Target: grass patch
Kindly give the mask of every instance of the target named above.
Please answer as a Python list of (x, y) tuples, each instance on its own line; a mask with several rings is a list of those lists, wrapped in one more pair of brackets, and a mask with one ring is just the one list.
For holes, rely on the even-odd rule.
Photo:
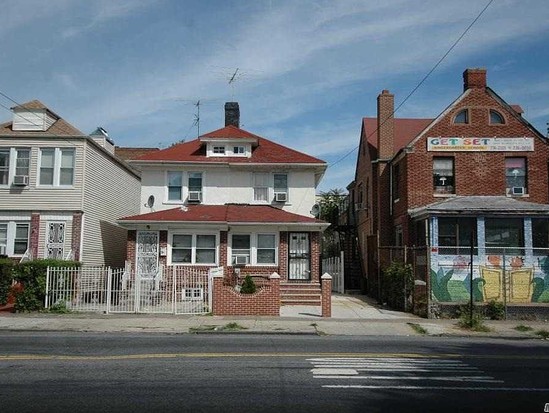
[(424, 335), (428, 333), (428, 331), (420, 325), (415, 323), (407, 323), (415, 332), (419, 334)]
[(540, 338), (545, 339), (549, 339), (549, 331), (542, 329), (537, 331), (534, 333), (540, 337)]
[(203, 325), (205, 326), (193, 327), (189, 328), (189, 332), (194, 333), (196, 333), (208, 331), (213, 331), (219, 329), (219, 326), (213, 325)]
[(68, 314), (72, 312), (71, 310), (67, 308), (66, 303), (66, 302), (62, 300), (52, 305), (48, 308), (48, 312), (58, 314)]
[(520, 324), (513, 328), (517, 331), (522, 332), (527, 332), (533, 330), (533, 328), (525, 325)]
[(233, 322), (226, 324), (223, 328), (223, 330), (244, 330), (248, 328), (242, 326), (235, 322)]

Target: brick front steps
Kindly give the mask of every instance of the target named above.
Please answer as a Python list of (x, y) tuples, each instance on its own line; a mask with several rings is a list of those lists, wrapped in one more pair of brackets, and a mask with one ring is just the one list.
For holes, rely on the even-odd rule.
[(321, 288), (320, 283), (300, 283), (282, 282), (280, 285), (281, 293), (281, 305), (302, 305), (321, 306)]

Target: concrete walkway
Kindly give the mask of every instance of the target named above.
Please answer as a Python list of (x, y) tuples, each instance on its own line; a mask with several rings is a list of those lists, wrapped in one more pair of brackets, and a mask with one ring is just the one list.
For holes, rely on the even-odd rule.
[[(301, 306), (289, 306), (281, 308), (281, 317), (237, 316), (207, 316), (130, 314), (75, 313), (67, 314), (35, 313), (25, 314), (0, 313), (0, 331), (55, 331), (149, 333), (226, 333), (350, 335), (359, 336), (389, 336), (438, 335), (463, 337), (468, 336), (530, 339), (539, 339), (543, 334), (535, 334), (540, 331), (549, 331), (549, 323), (545, 321), (486, 321), (485, 325), (491, 330), (487, 332), (473, 332), (459, 328), (456, 320), (429, 320), (420, 318), (410, 314), (384, 309), (367, 297), (357, 296), (333, 295), (332, 318), (321, 318), (319, 307)], [(519, 331), (514, 328), (520, 325), (528, 327), (528, 331)]]

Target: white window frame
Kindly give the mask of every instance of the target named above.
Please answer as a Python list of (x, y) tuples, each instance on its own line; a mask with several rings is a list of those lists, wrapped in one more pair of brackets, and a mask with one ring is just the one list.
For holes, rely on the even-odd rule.
[[(165, 174), (165, 180), (166, 184), (165, 189), (165, 203), (171, 204), (169, 203), (179, 204), (183, 202), (184, 198), (184, 185), (185, 179), (183, 171), (178, 171), (168, 170)], [(181, 198), (179, 199), (172, 199), (174, 200), (169, 199), (170, 194), (169, 193), (169, 184), (170, 174), (180, 174), (181, 184)]]
[[(209, 266), (218, 265), (219, 261), (219, 234), (214, 232), (201, 232), (179, 231), (174, 231), (169, 234), (169, 252), (168, 261), (169, 265), (182, 266)], [(215, 262), (211, 263), (196, 263), (197, 237), (201, 235), (212, 236), (216, 237), (215, 238)], [(173, 262), (173, 254), (172, 250), (173, 242), (173, 237), (179, 235), (184, 235), (191, 236), (191, 263)]]
[[(254, 172), (252, 175), (253, 200), (254, 203), (266, 204), (270, 202), (271, 196), (272, 177), (269, 173), (265, 172), (266, 173), (260, 172)], [(257, 199), (259, 194), (258, 190), (266, 191), (265, 199)], [(258, 184), (256, 178), (260, 177), (265, 178), (265, 182)]]
[(27, 246), (26, 250), (28, 250), (30, 246), (30, 221), (5, 221), (0, 221), (0, 225), (6, 226), (6, 243), (0, 243), (1, 245), (6, 247), (6, 255), (12, 257), (22, 257), (25, 252), (16, 254), (14, 253), (16, 236), (16, 231), (17, 225), (28, 225), (27, 240)]
[[(286, 193), (286, 201), (284, 202), (288, 203), (290, 201), (289, 194), (289, 174), (285, 172), (275, 172), (271, 175), (273, 175), (272, 179), (273, 181), (273, 191), (275, 194), (278, 193)], [(277, 175), (284, 175), (286, 178), (286, 184), (285, 188), (279, 187), (275, 187), (276, 180), (275, 177)]]
[[(42, 188), (73, 188), (75, 181), (76, 148), (72, 147), (58, 147), (54, 148), (46, 147), (41, 147), (39, 150), (36, 186)], [(49, 151), (54, 150), (53, 178), (52, 184), (41, 184), (42, 157), (43, 151)], [(72, 183), (69, 185), (66, 184), (60, 185), (60, 178), (62, 166), (62, 155), (63, 151), (72, 151)]]
[(0, 148), (1, 151), (8, 154), (8, 163), (6, 171), (7, 173), (7, 184), (0, 184), (0, 187), (7, 187), (13, 184), (13, 180), (17, 170), (17, 163), (19, 159), (19, 155), (20, 151), (28, 151), (29, 155), (29, 164), (25, 175), (30, 176), (31, 163), (32, 155), (32, 147), (14, 147), (10, 148)]
[(214, 156), (217, 155), (226, 155), (226, 149), (225, 145), (216, 145), (212, 146), (212, 153)]
[(232, 154), (235, 156), (245, 156), (247, 155), (247, 151), (245, 146), (243, 145), (234, 145), (232, 148)]
[[(231, 266), (235, 265), (234, 263), (233, 248), (232, 246), (233, 242), (233, 235), (250, 235), (250, 248), (249, 261), (247, 266), (268, 267), (274, 267), (279, 265), (279, 236), (278, 232), (231, 232), (229, 235), (228, 255), (228, 260), (227, 265)], [(274, 235), (275, 251), (275, 259), (274, 263), (257, 263), (258, 241), (258, 235)]]

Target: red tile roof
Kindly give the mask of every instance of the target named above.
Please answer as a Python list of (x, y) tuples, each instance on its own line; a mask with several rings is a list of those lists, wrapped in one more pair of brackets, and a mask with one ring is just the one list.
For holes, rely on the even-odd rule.
[[(325, 162), (319, 159), (294, 150), (233, 126), (227, 126), (218, 130), (206, 134), (192, 141), (181, 143), (159, 151), (148, 153), (138, 158), (137, 161), (163, 161), (186, 162), (208, 162), (217, 163), (222, 162), (229, 163), (298, 163), (325, 164)], [(252, 157), (218, 156), (206, 157), (206, 148), (204, 143), (200, 141), (200, 138), (241, 139), (257, 139), (258, 145), (252, 148)]]
[[(399, 118), (394, 118), (394, 153), (398, 152), (398, 151), (409, 143), (427, 127), (434, 119), (421, 119)], [(365, 132), (368, 142), (372, 145), (377, 148), (377, 118), (364, 117), (363, 120), (363, 130)]]
[(223, 205), (188, 205), (183, 208), (177, 207), (172, 209), (121, 218), (119, 221), (165, 222), (196, 222), (229, 223), (270, 223), (293, 224), (326, 224), (325, 222), (314, 218), (291, 213), (269, 205), (229, 204)]

